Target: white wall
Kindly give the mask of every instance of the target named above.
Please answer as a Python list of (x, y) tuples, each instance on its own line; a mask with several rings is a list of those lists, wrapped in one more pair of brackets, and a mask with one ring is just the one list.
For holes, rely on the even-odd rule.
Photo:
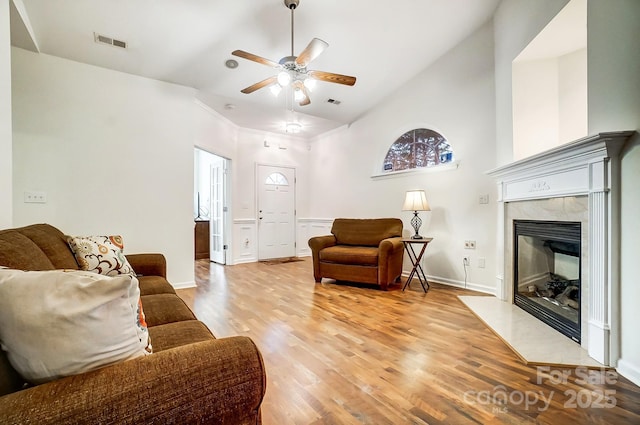
[(10, 35), (9, 1), (2, 1), (0, 4), (0, 229), (7, 228), (12, 226), (12, 123), (11, 100), (11, 58)]
[(559, 94), (558, 61), (554, 59), (542, 59), (542, 60), (514, 62), (512, 75), (513, 83), (513, 159), (517, 160), (551, 148), (558, 145), (559, 123)]
[(570, 0), (538, 0), (534, 1), (512, 0), (502, 0), (498, 7), (494, 16), (495, 64), (495, 74), (496, 90), (495, 94), (496, 110), (495, 118), (496, 122), (497, 166), (508, 164), (513, 161), (512, 83), (512, 62), (532, 40), (563, 7), (567, 4)]
[[(494, 181), (483, 173), (495, 166), (495, 126), (493, 56), (493, 30), (490, 22), (360, 119), (352, 124), (320, 137), (312, 142), (310, 173), (311, 186), (310, 211), (314, 218), (354, 217), (359, 218), (384, 217), (401, 217), (408, 233), (412, 213), (401, 211), (406, 190), (425, 189), (432, 211), (421, 215), (423, 222), (421, 234), (435, 238), (427, 250), (425, 263), (427, 274), (440, 281), (456, 285), (464, 284), (463, 255), (471, 255), (472, 263), (468, 278), (469, 286), (489, 292), (495, 291), (495, 263), (496, 205)], [(431, 128), (443, 134), (452, 146), (460, 164), (458, 169), (429, 173), (417, 173), (372, 179), (372, 175), (381, 172), (383, 159), (392, 143), (404, 132), (419, 127)], [(464, 240), (477, 240), (476, 251), (464, 250)], [(479, 195), (492, 193), (489, 204), (479, 204)], [(479, 268), (477, 261), (481, 257), (486, 258), (486, 268)]]
[[(605, 131), (626, 130), (640, 131), (640, 57), (637, 53), (640, 36), (640, 3), (636, 0), (619, 0), (612, 2), (590, 0), (588, 4), (588, 42), (589, 134)], [(628, 144), (622, 155), (621, 174), (621, 262), (620, 287), (622, 304), (620, 308), (621, 332), (621, 357), (617, 370), (640, 386), (640, 342), (637, 325), (640, 321), (640, 310), (637, 305), (640, 295), (638, 280), (640, 273), (640, 263), (637, 259), (637, 242), (640, 238), (640, 227), (637, 219), (640, 208), (640, 191), (637, 186), (640, 179), (640, 138), (637, 133), (635, 138)]]
[[(193, 190), (193, 90), (183, 87), (112, 71), (42, 54), (36, 54), (17, 48), (12, 48), (13, 87), (14, 191), (14, 226), (47, 221), (68, 234), (123, 234), (126, 253), (145, 252), (163, 252), (167, 258), (169, 280), (175, 285), (190, 285), (194, 281), (192, 196)], [(47, 204), (27, 204), (22, 201), (23, 192), (28, 190), (45, 191), (48, 198)]]
[(512, 114), (513, 118), (513, 159), (518, 160), (578, 139), (587, 136), (587, 49), (582, 49), (565, 55), (537, 60), (513, 61), (513, 92)]
[(559, 144), (562, 144), (573, 141), (588, 135), (588, 110), (587, 49), (582, 49), (575, 52), (562, 56), (558, 58), (558, 83), (559, 91), (558, 96), (559, 104), (558, 108), (559, 112), (559, 125), (558, 136)]

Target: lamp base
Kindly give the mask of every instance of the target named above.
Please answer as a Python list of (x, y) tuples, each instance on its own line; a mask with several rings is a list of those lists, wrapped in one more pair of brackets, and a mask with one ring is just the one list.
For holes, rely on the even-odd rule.
[(422, 221), (419, 217), (417, 211), (414, 211), (414, 216), (411, 220), (411, 224), (415, 231), (415, 234), (410, 238), (415, 239), (423, 239), (423, 238), (418, 232), (420, 227), (422, 223)]

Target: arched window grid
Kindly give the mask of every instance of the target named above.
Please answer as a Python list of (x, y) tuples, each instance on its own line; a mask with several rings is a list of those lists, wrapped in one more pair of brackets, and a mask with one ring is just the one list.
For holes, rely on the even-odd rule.
[(390, 147), (385, 157), (383, 164), (383, 172), (387, 173), (394, 172), (432, 167), (454, 162), (453, 150), (444, 136), (437, 132), (426, 128), (418, 128), (406, 132), (399, 137)]
[(283, 174), (278, 172), (274, 172), (269, 175), (265, 180), (265, 184), (268, 185), (287, 186), (290, 184), (289, 183), (287, 179)]

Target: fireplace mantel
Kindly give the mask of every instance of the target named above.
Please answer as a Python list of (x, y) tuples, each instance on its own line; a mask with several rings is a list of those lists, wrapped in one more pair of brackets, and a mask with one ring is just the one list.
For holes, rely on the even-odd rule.
[(507, 215), (509, 203), (581, 196), (588, 197), (588, 216), (586, 230), (587, 249), (585, 269), (588, 292), (581, 295), (589, 297), (584, 304), (587, 308), (586, 319), (586, 338), (582, 338), (582, 344), (592, 358), (605, 365), (614, 366), (619, 358), (620, 340), (619, 306), (620, 302), (619, 278), (620, 222), (620, 163), (619, 154), (625, 142), (633, 135), (633, 131), (601, 133), (581, 139), (495, 169), (486, 173), (497, 180), (498, 190), (498, 257), (497, 295), (506, 302), (513, 302), (510, 289), (512, 284), (511, 261), (512, 222)]

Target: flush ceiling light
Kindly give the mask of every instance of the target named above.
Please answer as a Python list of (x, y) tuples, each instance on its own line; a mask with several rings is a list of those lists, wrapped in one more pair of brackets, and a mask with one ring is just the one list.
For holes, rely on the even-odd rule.
[(296, 134), (301, 132), (300, 131), (302, 130), (302, 126), (300, 123), (294, 122), (288, 122), (290, 123), (286, 123), (285, 129), (286, 133)]

